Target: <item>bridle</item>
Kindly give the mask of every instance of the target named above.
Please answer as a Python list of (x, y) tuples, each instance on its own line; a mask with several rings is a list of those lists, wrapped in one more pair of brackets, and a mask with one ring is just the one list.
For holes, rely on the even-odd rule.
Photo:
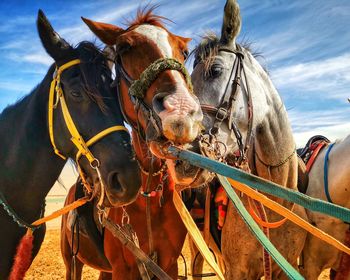
[(102, 205), (105, 193), (105, 189), (99, 168), (100, 166), (100, 162), (92, 153), (89, 148), (101, 139), (114, 132), (124, 131), (128, 133), (127, 128), (122, 125), (118, 125), (110, 127), (98, 133), (87, 141), (83, 139), (74, 123), (66, 103), (63, 91), (61, 85), (61, 74), (67, 69), (81, 63), (80, 59), (75, 59), (66, 63), (59, 67), (56, 67), (50, 87), (48, 107), (48, 123), (50, 140), (54, 150), (55, 154), (62, 158), (64, 161), (67, 158), (60, 152), (55, 143), (54, 130), (54, 111), (57, 107), (60, 104), (66, 126), (71, 136), (70, 139), (77, 149), (77, 151), (75, 159), (82, 182), (88, 193), (93, 194), (93, 189), (87, 181), (79, 163), (80, 158), (84, 155), (89, 162), (91, 167), (97, 172), (101, 187), (101, 192), (98, 204), (99, 208)]
[(134, 80), (126, 71), (122, 64), (121, 57), (117, 54), (115, 61), (116, 76), (114, 84), (117, 88), (117, 93), (124, 118), (127, 122), (138, 134), (141, 139), (145, 141), (146, 139), (146, 135), (141, 126), (139, 121), (137, 120), (136, 124), (127, 117), (123, 104), (120, 89), (120, 83), (122, 78), (125, 81), (128, 87), (128, 94), (130, 99), (134, 105), (134, 108), (137, 115), (140, 109), (142, 110), (147, 121), (147, 128), (153, 129), (156, 133), (156, 138), (162, 136), (162, 128), (160, 119), (151, 107), (145, 103), (144, 98), (147, 91), (163, 71), (170, 70), (174, 70), (180, 72), (185, 77), (186, 83), (191, 93), (193, 92), (192, 88), (191, 77), (187, 70), (182, 63), (173, 58), (159, 58), (148, 66), (141, 74), (138, 80)]
[[(200, 144), (201, 152), (208, 156), (214, 157), (218, 160), (225, 160), (226, 154), (220, 152), (218, 148), (217, 137), (219, 130), (224, 121), (227, 120), (229, 130), (233, 131), (238, 145), (238, 149), (234, 156), (234, 165), (240, 166), (242, 164), (247, 162), (247, 151), (248, 151), (252, 136), (253, 112), (253, 107), (250, 89), (245, 71), (243, 62), (244, 56), (242, 49), (238, 44), (235, 49), (222, 46), (217, 50), (236, 54), (236, 58), (232, 67), (229, 79), (226, 85), (224, 94), (218, 107), (206, 104), (201, 104), (202, 111), (215, 116), (214, 124), (208, 131), (207, 133), (201, 135)], [(234, 108), (235, 101), (241, 88), (242, 93), (246, 95), (248, 108), (248, 130), (245, 143), (243, 143), (243, 136), (233, 118)], [(224, 145), (226, 150), (227, 150), (226, 144)]]

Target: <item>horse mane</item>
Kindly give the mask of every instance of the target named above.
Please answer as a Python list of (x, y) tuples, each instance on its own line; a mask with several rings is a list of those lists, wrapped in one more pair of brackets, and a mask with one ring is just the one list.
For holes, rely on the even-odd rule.
[[(202, 62), (204, 65), (204, 75), (207, 76), (214, 61), (216, 56), (218, 55), (219, 49), (222, 45), (219, 38), (216, 34), (212, 32), (208, 32), (203, 36), (201, 41), (198, 46), (196, 46), (194, 50), (191, 51), (190, 56), (194, 56), (195, 59), (194, 64), (194, 68), (197, 63)], [(259, 52), (252, 49), (252, 43), (244, 37), (239, 45), (252, 54), (254, 58), (259, 59), (264, 58), (263, 53)], [(267, 74), (268, 73), (266, 68), (263, 65), (263, 68)]]
[(158, 5), (147, 5), (144, 7), (139, 7), (137, 11), (136, 17), (134, 19), (127, 21), (128, 29), (132, 28), (136, 26), (144, 24), (148, 24), (156, 26), (164, 29), (167, 30), (165, 26), (165, 21), (167, 21), (171, 22), (171, 20), (163, 16), (157, 15), (153, 12), (160, 6)]
[(98, 105), (101, 111), (105, 111), (107, 107), (104, 102), (103, 97), (98, 92), (97, 83), (98, 85), (98, 80), (104, 71), (108, 76), (111, 76), (111, 72), (108, 66), (106, 57), (103, 53), (94, 43), (86, 41), (81, 41), (75, 48), (78, 54), (79, 59), (83, 62), (79, 64), (82, 73), (81, 80), (81, 85), (87, 94), (90, 99)]

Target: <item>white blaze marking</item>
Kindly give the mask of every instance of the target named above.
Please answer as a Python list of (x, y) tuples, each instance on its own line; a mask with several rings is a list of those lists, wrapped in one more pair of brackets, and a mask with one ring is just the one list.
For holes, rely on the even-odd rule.
[[(156, 26), (150, 25), (144, 24), (146, 25), (141, 25), (133, 30), (144, 36), (154, 43), (158, 48), (162, 56), (165, 57), (172, 58), (173, 56), (172, 48), (169, 42), (168, 32), (161, 28)], [(172, 70), (171, 73), (176, 83), (177, 90), (173, 95), (174, 97), (180, 95), (181, 97), (185, 96), (187, 100), (189, 94), (188, 92), (188, 88), (184, 79), (181, 73), (177, 71)]]
[(143, 35), (156, 44), (160, 51), (163, 57), (171, 57), (173, 56), (172, 51), (172, 49), (168, 39), (168, 33), (163, 29), (159, 27), (145, 24), (146, 25), (141, 25), (135, 29), (133, 30), (138, 33)]

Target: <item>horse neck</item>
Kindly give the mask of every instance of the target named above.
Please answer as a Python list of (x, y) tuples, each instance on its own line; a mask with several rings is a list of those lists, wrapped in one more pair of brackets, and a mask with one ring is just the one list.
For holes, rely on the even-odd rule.
[[(295, 151), (295, 145), (293, 136), (287, 113), (284, 105), (278, 93), (265, 70), (260, 65), (250, 53), (246, 52), (244, 63), (246, 75), (245, 85), (249, 85), (253, 107), (252, 140), (251, 146), (253, 146), (255, 155), (255, 161), (265, 162), (265, 164), (258, 164), (261, 171), (257, 170), (257, 173), (265, 174), (270, 173), (270, 168), (279, 164), (290, 156)], [(247, 103), (247, 102), (241, 94), (241, 102)], [(242, 123), (247, 123), (247, 114), (246, 112), (245, 119)], [(283, 181), (274, 180), (280, 183), (286, 183)], [(246, 128), (244, 135), (247, 135), (247, 126)], [(294, 165), (297, 162), (292, 161)]]
[[(137, 132), (133, 130), (132, 133), (132, 141), (136, 156), (139, 163), (141, 167), (144, 171), (148, 171), (153, 170), (153, 173), (159, 171), (162, 167), (163, 163), (162, 160), (154, 156), (152, 156), (146, 142), (141, 139), (140, 138)], [(141, 170), (142, 184), (142, 191), (150, 191), (155, 190), (158, 185), (162, 182), (162, 177), (166, 174), (160, 174), (156, 176), (152, 176), (151, 174), (146, 174)], [(167, 193), (170, 189), (168, 183), (164, 182), (163, 192)], [(152, 180), (149, 182), (148, 184), (148, 180)], [(147, 186), (149, 188), (146, 190)]]
[(23, 219), (30, 221), (37, 215), (46, 195), (55, 182), (65, 162), (59, 158), (54, 154), (50, 143), (47, 122), (47, 108), (50, 79), (52, 75), (53, 69), (51, 69), (43, 81), (32, 93), (16, 104), (4, 110), (0, 117), (0, 135), (2, 135), (2, 144), (0, 148), (0, 190), (5, 196), (8, 202)]

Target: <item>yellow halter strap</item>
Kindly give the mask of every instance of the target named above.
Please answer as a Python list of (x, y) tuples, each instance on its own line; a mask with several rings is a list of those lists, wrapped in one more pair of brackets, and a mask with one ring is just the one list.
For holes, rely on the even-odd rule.
[[(70, 67), (81, 63), (80, 59), (75, 59), (61, 66), (55, 70), (54, 76), (50, 86), (48, 108), (48, 116), (49, 134), (52, 145), (55, 153), (63, 159), (65, 160), (66, 158), (58, 149), (55, 143), (53, 125), (53, 112), (57, 107), (60, 102), (62, 111), (66, 126), (71, 134), (71, 140), (78, 150), (76, 157), (76, 161), (78, 165), (78, 169), (83, 181), (85, 186), (85, 180), (78, 163), (79, 160), (82, 155), (86, 157), (90, 164), (92, 168), (96, 169), (99, 165), (99, 161), (94, 156), (91, 152), (88, 147), (94, 144), (101, 139), (106, 136), (114, 132), (121, 131), (128, 132), (127, 128), (121, 125), (114, 126), (106, 129), (100, 132), (94, 136), (86, 142), (79, 133), (69, 112), (64, 96), (63, 91), (61, 87), (60, 80), (62, 72)], [(91, 191), (91, 188), (88, 187), (88, 190)]]

